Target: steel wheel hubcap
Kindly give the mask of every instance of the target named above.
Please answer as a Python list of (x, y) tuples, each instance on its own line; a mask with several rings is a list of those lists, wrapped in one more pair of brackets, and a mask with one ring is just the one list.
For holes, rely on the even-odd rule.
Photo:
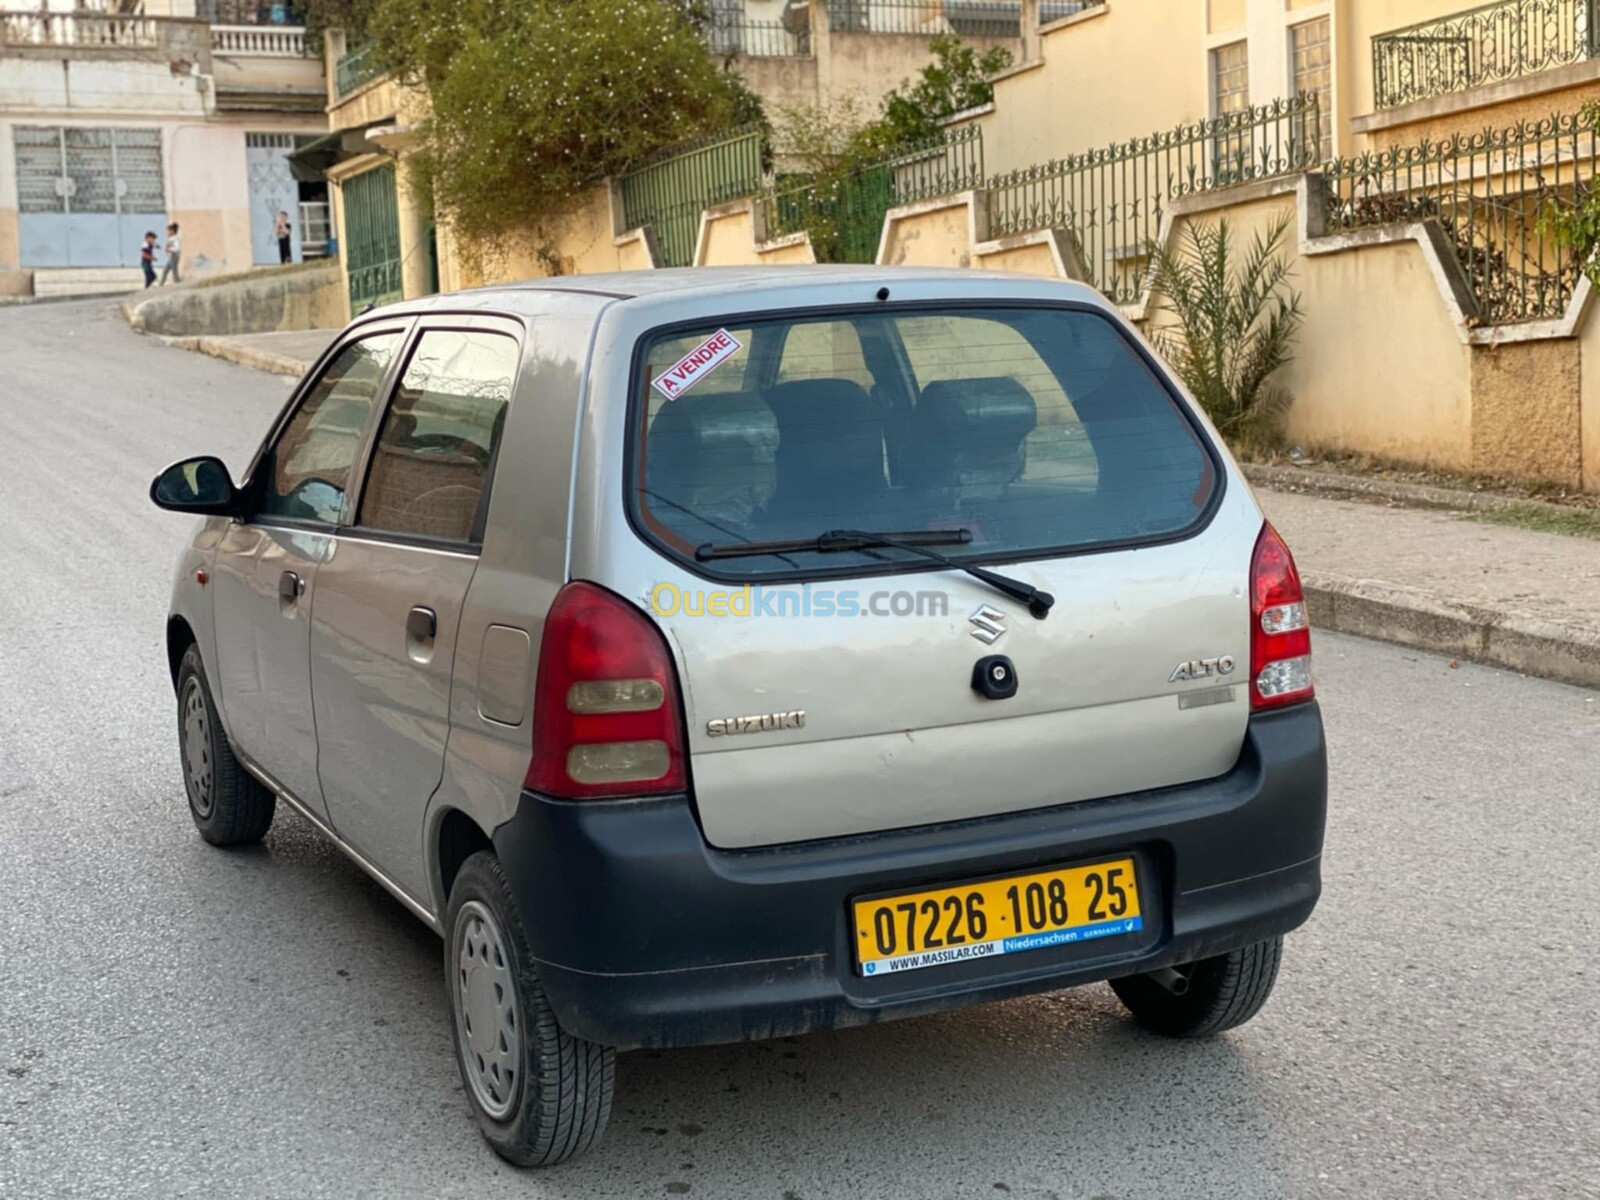
[(214, 767), (212, 757), (209, 719), (199, 681), (191, 677), (185, 688), (181, 707), (183, 762), (189, 800), (197, 815), (203, 818), (210, 816), (214, 804), (213, 787)]
[(458, 1051), (476, 1101), (491, 1119), (503, 1119), (515, 1106), (521, 1081), (520, 1019), (510, 957), (494, 915), (480, 902), (468, 901), (458, 913), (452, 940), (453, 990), (456, 1004)]

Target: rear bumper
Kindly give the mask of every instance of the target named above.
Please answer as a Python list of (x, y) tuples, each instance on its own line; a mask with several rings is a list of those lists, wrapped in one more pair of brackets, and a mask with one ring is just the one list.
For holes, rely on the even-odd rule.
[[(1326, 797), (1325, 749), (1320, 714), (1314, 703), (1253, 718), (1239, 762), (1228, 775), (1202, 783), (985, 819), (753, 851), (721, 851), (706, 845), (686, 796), (636, 801), (564, 802), (525, 792), (516, 815), (494, 833), (494, 844), (519, 899), (544, 987), (563, 1027), (573, 1034), (618, 1047), (694, 1045), (778, 1037), (930, 1012), (1117, 977), (1204, 958), (1288, 932), (1307, 920), (1318, 898)], [(849, 897), (1131, 853), (1136, 860), (1146, 926), (1124, 937), (866, 978), (855, 973), (846, 914)]]

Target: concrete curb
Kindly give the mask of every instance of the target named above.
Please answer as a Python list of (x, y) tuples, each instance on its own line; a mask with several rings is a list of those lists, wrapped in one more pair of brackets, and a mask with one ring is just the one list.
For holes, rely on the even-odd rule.
[(310, 364), (301, 360), (256, 347), (242, 346), (227, 337), (201, 336), (162, 337), (163, 342), (174, 347), (201, 352), (220, 359), (271, 373), (298, 378), (304, 374)]
[(1374, 581), (1341, 579), (1310, 574), (1302, 576), (1313, 626), (1343, 632), (1440, 653), (1580, 686), (1600, 689), (1600, 631), (1572, 627), (1502, 611), (1450, 604), (1429, 593)]

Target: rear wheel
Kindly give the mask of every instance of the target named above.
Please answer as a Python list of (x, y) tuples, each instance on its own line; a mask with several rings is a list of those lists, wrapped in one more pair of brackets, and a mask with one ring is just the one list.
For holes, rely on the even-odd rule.
[(497, 1153), (519, 1166), (551, 1166), (586, 1152), (608, 1122), (614, 1083), (615, 1050), (567, 1034), (559, 1027), (539, 982), (518, 909), (495, 855), (484, 850), (467, 858), (453, 882), (445, 925), (445, 974), (458, 1060), (468, 1096), (483, 1135)]
[(1111, 981), (1112, 989), (1138, 1023), (1154, 1032), (1174, 1038), (1203, 1038), (1244, 1024), (1259, 1012), (1273, 989), (1280, 965), (1283, 943), (1280, 937), (1163, 973), (1125, 977)]
[(193, 821), (204, 839), (217, 846), (234, 846), (259, 842), (270, 826), (275, 813), (276, 797), (244, 769), (231, 750), (206, 679), (198, 646), (190, 645), (181, 659), (176, 685), (177, 692), (180, 751), (186, 793)]

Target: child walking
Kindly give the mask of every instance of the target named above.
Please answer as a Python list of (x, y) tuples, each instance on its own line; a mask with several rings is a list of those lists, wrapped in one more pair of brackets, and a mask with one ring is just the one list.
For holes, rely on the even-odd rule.
[(165, 286), (169, 273), (174, 283), (180, 283), (179, 268), (181, 249), (179, 234), (179, 227), (177, 223), (169, 223), (166, 228), (167, 236), (165, 245), (166, 261), (160, 279), (161, 284)]
[(156, 284), (157, 277), (154, 265), (157, 245), (157, 234), (153, 231), (147, 231), (140, 249), (140, 264), (143, 272), (145, 289)]

